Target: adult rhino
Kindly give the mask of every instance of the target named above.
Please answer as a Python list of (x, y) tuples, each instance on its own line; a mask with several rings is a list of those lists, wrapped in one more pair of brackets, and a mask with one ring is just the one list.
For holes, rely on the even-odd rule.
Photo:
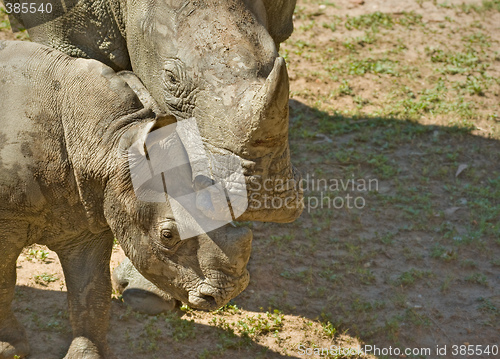
[[(131, 79), (131, 74), (118, 75), (110, 68), (97, 61), (71, 58), (53, 49), (34, 43), (0, 41), (0, 166), (0, 307), (0, 359), (9, 359), (29, 355), (29, 346), (24, 329), (16, 319), (11, 308), (16, 280), (16, 259), (24, 247), (34, 243), (44, 244), (58, 253), (62, 265), (68, 290), (69, 313), (74, 339), (65, 358), (112, 358), (106, 340), (111, 290), (109, 262), (115, 237), (135, 267), (158, 287), (194, 307), (213, 310), (242, 291), (248, 283), (247, 263), (250, 255), (252, 236), (248, 229), (225, 227), (187, 239), (179, 237), (180, 225), (175, 219), (169, 203), (138, 201), (132, 181), (130, 162), (136, 160), (129, 150), (135, 143), (144, 146), (151, 133), (165, 127), (173, 118), (158, 118), (151, 109), (148, 101), (141, 101), (124, 79)], [(188, 171), (177, 171), (181, 180), (189, 180), (192, 176)], [(196, 221), (189, 222), (184, 217), (182, 226), (197, 226)], [(161, 139), (152, 146), (166, 146), (171, 143)]]
[[(295, 187), (299, 176), (290, 163), (288, 139), (288, 109), (289, 85), (285, 63), (276, 50), (280, 43), (289, 37), (293, 29), (292, 18), (296, 0), (62, 0), (52, 2), (52, 11), (13, 14), (24, 24), (33, 40), (60, 50), (72, 56), (97, 59), (116, 70), (133, 70), (142, 81), (158, 105), (158, 111), (164, 114), (173, 114), (179, 121), (195, 118), (207, 153), (221, 155), (213, 158), (210, 168), (224, 166), (225, 153), (241, 157), (248, 189), (249, 208), (235, 219), (242, 221), (292, 222), (302, 211), (300, 191)], [(192, 180), (195, 187), (202, 190), (218, 179), (211, 170), (194, 172)], [(214, 202), (201, 197), (198, 205), (209, 216), (213, 216)], [(8, 9), (22, 0), (4, 0)], [(44, 0), (34, 0), (37, 10)], [(269, 191), (264, 197), (260, 196), (265, 189)]]

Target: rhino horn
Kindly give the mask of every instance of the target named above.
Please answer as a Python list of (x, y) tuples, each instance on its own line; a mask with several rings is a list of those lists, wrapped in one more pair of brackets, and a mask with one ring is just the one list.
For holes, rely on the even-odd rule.
[(256, 119), (258, 122), (258, 130), (253, 135), (253, 145), (257, 147), (265, 146), (266, 147), (271, 147), (284, 141), (287, 141), (288, 121), (289, 80), (285, 61), (282, 57), (278, 57), (275, 61), (274, 66), (264, 84), (254, 96), (254, 108), (256, 111)]

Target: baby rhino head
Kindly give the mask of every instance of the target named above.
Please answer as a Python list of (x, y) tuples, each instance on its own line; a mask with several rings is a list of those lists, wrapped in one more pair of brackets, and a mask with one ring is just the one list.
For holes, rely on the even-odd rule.
[(197, 309), (213, 310), (225, 304), (245, 289), (249, 281), (249, 274), (246, 268), (251, 252), (252, 233), (247, 227), (236, 228), (230, 225), (222, 227), (211, 232), (184, 239), (180, 236), (177, 224), (167, 204), (137, 204), (137, 213), (127, 213), (118, 199), (108, 204), (117, 212), (108, 212), (108, 218), (114, 216), (117, 220), (111, 220), (115, 235), (133, 264), (142, 275), (162, 290), (170, 294), (175, 298)]
[(192, 184), (192, 175), (189, 159), (174, 132), (153, 135), (159, 125), (157, 121), (152, 125), (142, 124), (129, 129), (120, 142), (120, 158), (116, 173), (112, 174), (105, 189), (104, 200), (104, 212), (106, 220), (127, 256), (138, 271), (160, 289), (194, 308), (212, 310), (224, 305), (247, 287), (249, 280), (249, 274), (246, 268), (251, 252), (252, 233), (248, 228), (232, 226), (227, 219), (219, 222), (205, 217), (196, 207), (196, 192)]

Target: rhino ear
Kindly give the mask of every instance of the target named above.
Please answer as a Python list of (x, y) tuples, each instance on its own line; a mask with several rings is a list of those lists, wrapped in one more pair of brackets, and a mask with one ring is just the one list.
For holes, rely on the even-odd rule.
[[(155, 135), (153, 132), (165, 126), (172, 124), (176, 122), (176, 117), (169, 114), (159, 114), (152, 118), (147, 118), (147, 116), (140, 121), (134, 126), (131, 127), (121, 136), (119, 144), (119, 149), (122, 155), (126, 157), (131, 146), (137, 146), (144, 147), (144, 151), (141, 150), (141, 154), (144, 154), (146, 141), (150, 142), (155, 140)], [(129, 126), (130, 122), (124, 122)], [(117, 126), (121, 128), (121, 125)]]
[(287, 39), (293, 31), (293, 14), (296, 4), (296, 0), (262, 0), (263, 3), (266, 10), (267, 18), (268, 30), (275, 43), (277, 48), (279, 48), (279, 44)]
[(154, 125), (150, 128), (150, 132), (152, 132), (161, 128), (172, 124), (177, 122), (177, 120), (175, 116), (168, 114), (159, 114), (155, 120)]
[(143, 83), (141, 79), (134, 73), (130, 71), (121, 71), (117, 73), (120, 78), (125, 81), (128, 85), (134, 92), (142, 103), (145, 108), (149, 108), (156, 113), (160, 113), (161, 111), (157, 103), (146, 88)]
[(147, 152), (146, 147), (146, 142), (148, 146), (149, 146), (156, 142), (161, 141), (164, 134), (160, 131), (155, 133), (155, 131), (160, 129), (166, 126), (176, 123), (176, 117), (172, 115), (161, 114), (156, 116), (155, 120), (145, 124), (144, 126), (140, 126), (129, 142), (128, 147), (139, 144), (140, 142), (140, 146), (144, 148), (144, 154)]

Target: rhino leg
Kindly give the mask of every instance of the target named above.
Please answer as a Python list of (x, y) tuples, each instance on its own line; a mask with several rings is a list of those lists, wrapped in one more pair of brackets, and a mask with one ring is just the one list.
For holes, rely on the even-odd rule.
[(12, 313), (8, 316), (4, 316), (2, 313), (2, 327), (0, 330), (0, 359), (24, 358), (28, 355), (30, 351), (24, 328), (20, 324)]
[(68, 300), (70, 321), (73, 332), (73, 340), (65, 359), (93, 359), (114, 358), (109, 349), (106, 338), (109, 321), (111, 286), (109, 263), (111, 258), (112, 246), (114, 237), (109, 230), (97, 235), (89, 233), (82, 237), (76, 238), (69, 243), (65, 243), (63, 248), (53, 248), (59, 256), (64, 273), (68, 292)]
[(29, 354), (29, 345), (26, 336), (25, 330), (15, 317), (11, 307), (11, 303), (14, 297), (15, 286), (16, 282), (16, 261), (23, 248), (14, 241), (19, 238), (14, 238), (13, 233), (5, 231), (9, 235), (0, 235), (0, 253), (2, 253), (2, 259), (0, 262), (0, 359), (13, 359), (15, 356), (23, 358)]
[(151, 315), (156, 315), (161, 313), (174, 311), (178, 304), (178, 301), (165, 292), (159, 289), (139, 273), (127, 257), (113, 272), (112, 276), (114, 287), (122, 294), (124, 302), (128, 305), (135, 311)]

